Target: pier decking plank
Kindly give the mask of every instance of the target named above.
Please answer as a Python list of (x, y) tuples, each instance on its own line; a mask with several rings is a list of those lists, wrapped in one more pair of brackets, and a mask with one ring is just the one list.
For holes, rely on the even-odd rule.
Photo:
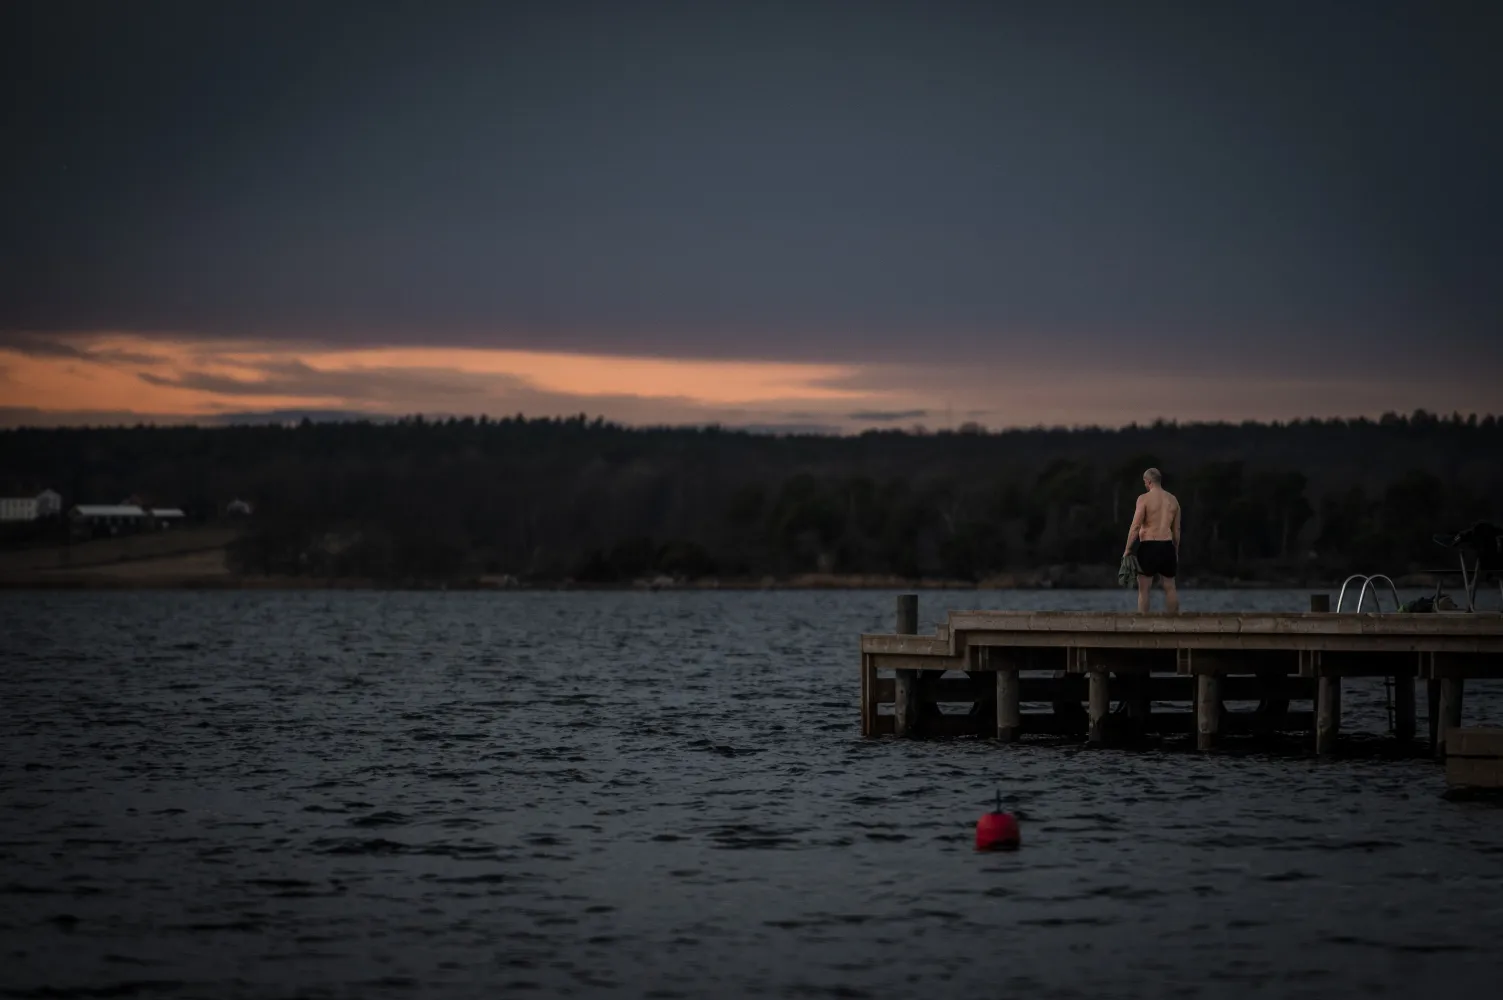
[(1190, 648), (1503, 654), (1503, 614), (1439, 615), (1435, 614), (1195, 613), (1178, 615), (1115, 613), (950, 611), (943, 638), (870, 633), (861, 637), (862, 652), (884, 656), (901, 653), (927, 657), (964, 657), (967, 646), (1067, 646), (1091, 648), (1156, 649)]

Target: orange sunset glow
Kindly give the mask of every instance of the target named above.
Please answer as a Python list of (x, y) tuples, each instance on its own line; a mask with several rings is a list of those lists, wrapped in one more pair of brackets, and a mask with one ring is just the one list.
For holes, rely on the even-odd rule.
[[(874, 426), (1007, 426), (1121, 424), (1174, 416), (1179, 419), (1278, 418), (1293, 414), (1321, 416), (1379, 412), (1390, 407), (1423, 406), (1432, 388), (1424, 383), (1390, 384), (1355, 378), (1203, 375), (1190, 382), (1171, 372), (1121, 379), (1112, 371), (930, 364), (826, 363), (650, 357), (465, 347), (359, 346), (264, 341), (164, 338), (114, 333), (0, 343), (0, 419), (5, 423), (207, 422), (289, 412), (324, 412), (385, 418), (416, 414), (438, 417), (525, 412), (530, 416), (596, 415), (630, 424), (717, 424), (851, 432)], [(1486, 401), (1457, 398), (1464, 407)]]
[(122, 412), (190, 418), (253, 410), (334, 409), (384, 415), (507, 412), (523, 401), (565, 414), (608, 400), (658, 403), (665, 414), (726, 410), (754, 412), (795, 408), (837, 411), (876, 402), (906, 403), (901, 394), (841, 387), (858, 370), (848, 365), (623, 357), (478, 348), (378, 347), (338, 348), (264, 343), (151, 339), (133, 335), (108, 334), (69, 340), (70, 350), (52, 353), (0, 348), (4, 406), (47, 412)]

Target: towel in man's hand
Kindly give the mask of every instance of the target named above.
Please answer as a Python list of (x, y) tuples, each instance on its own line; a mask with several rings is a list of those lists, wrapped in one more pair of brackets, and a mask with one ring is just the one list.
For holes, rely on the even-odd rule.
[(1118, 573), (1118, 579), (1119, 585), (1129, 589), (1137, 586), (1137, 578), (1140, 573), (1140, 568), (1135, 553), (1129, 552), (1123, 556)]

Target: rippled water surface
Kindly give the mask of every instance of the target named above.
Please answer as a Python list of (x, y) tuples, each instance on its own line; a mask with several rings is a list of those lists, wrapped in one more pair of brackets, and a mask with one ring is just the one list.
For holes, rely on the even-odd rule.
[[(0, 967), (0, 996), (626, 996), (681, 997), (1424, 996), (1442, 987), (1492, 996), (1503, 970), (1503, 808), (1441, 800), (1442, 773), (1432, 762), (1370, 751), (1330, 762), (1283, 754), (1095, 751), (1072, 746), (864, 740), (858, 735), (857, 633), (890, 630), (894, 595), (876, 592), (520, 593), (297, 593), (0, 593)], [(931, 624), (949, 607), (1124, 608), (1122, 592), (926, 592), (921, 618)], [(1011, 855), (974, 854), (972, 827), (998, 787), (1021, 817), (1025, 848)], [(1304, 608), (1303, 592), (1187, 593), (1187, 610)], [(1387, 725), (1381, 681), (1348, 682), (1346, 727), (1376, 735)], [(1503, 725), (1503, 692), (1472, 685), (1465, 721)]]

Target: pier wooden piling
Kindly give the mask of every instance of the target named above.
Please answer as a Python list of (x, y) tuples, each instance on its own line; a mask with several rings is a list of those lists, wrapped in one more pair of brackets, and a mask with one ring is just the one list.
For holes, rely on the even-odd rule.
[(1102, 668), (1089, 672), (1089, 719), (1088, 742), (1103, 746), (1107, 741), (1107, 718), (1110, 712), (1109, 679), (1107, 671)]
[(1317, 693), (1316, 752), (1322, 754), (1330, 754), (1335, 752), (1340, 729), (1341, 713), (1341, 676), (1337, 674), (1327, 674), (1319, 676)]
[[(917, 634), (917, 603), (912, 594), (899, 600), (896, 625), (905, 631), (861, 636), (861, 732), (870, 736), (940, 737), (977, 736), (1010, 742), (1037, 734), (1082, 738), (1094, 745), (1113, 745), (1123, 737), (1193, 735), (1195, 746), (1209, 751), (1225, 739), (1279, 733), (1308, 733), (1317, 752), (1335, 753), (1341, 728), (1341, 689), (1344, 677), (1384, 677), (1393, 680), (1393, 734), (1402, 741), (1415, 738), (1415, 687), (1420, 680), (1433, 687), (1434, 749), (1443, 753), (1445, 731), (1459, 725), (1465, 680), (1503, 679), (1503, 614), (1186, 613), (1177, 615), (1088, 612), (951, 611), (931, 634)], [(1236, 707), (1249, 701), (1259, 703), (1256, 712)]]
[(1428, 735), (1430, 746), (1439, 749), (1439, 694), (1440, 688), (1439, 681), (1431, 677), (1426, 677)]
[(1221, 678), (1213, 673), (1204, 673), (1196, 677), (1197, 687), (1195, 704), (1197, 749), (1204, 751), (1214, 749), (1220, 732), (1222, 711)]
[(1442, 758), (1446, 756), (1448, 735), (1450, 731), (1460, 727), (1463, 691), (1463, 678), (1446, 676), (1439, 680), (1439, 737), (1435, 745), (1436, 756)]
[[(997, 725), (996, 737), (1003, 742), (1013, 742), (1019, 737), (1021, 722), (1021, 689), (1019, 671), (1014, 667), (1004, 665), (996, 671)], [(989, 648), (988, 652), (995, 654), (997, 650)]]

